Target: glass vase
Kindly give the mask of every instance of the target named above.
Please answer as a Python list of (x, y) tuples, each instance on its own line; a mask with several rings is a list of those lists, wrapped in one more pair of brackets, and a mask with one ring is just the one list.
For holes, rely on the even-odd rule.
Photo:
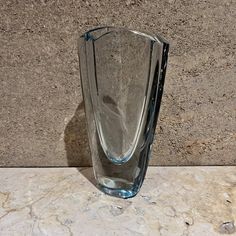
[(169, 44), (164, 39), (159, 36), (140, 32), (123, 28), (111, 27), (99, 27), (91, 30), (83, 34), (79, 40), (79, 51), (80, 71), (87, 123), (89, 142), (91, 151), (94, 174), (99, 188), (104, 192), (110, 195), (123, 198), (127, 198), (135, 196), (138, 192), (143, 182), (147, 168), (161, 101), (166, 70)]

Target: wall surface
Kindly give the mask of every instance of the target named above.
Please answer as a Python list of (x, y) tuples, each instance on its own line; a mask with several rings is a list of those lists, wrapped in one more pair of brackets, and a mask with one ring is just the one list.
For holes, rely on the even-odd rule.
[(168, 69), (164, 94), (151, 161), (151, 165), (236, 165), (236, 69), (235, 65), (236, 37), (236, 1), (223, 1), (219, 0), (201, 1), (188, 0), (150, 1), (135, 0), (119, 1), (111, 0), (75, 1), (71, 0), (65, 1), (48, 0), (22, 1), (14, 0), (10, 1), (0, 0), (0, 166), (85, 166), (91, 164), (87, 139), (80, 83), (76, 41), (79, 34), (95, 26), (106, 25), (124, 26), (142, 31), (158, 32), (167, 38), (171, 45)]

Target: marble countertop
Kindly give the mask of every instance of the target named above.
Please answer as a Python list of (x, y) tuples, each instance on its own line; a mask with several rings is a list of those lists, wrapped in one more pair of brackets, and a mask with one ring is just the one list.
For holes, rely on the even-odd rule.
[(103, 235), (124, 235), (187, 236), (194, 235), (199, 236), (236, 235), (236, 167), (149, 167), (144, 184), (139, 194), (135, 198), (124, 200), (108, 196), (99, 191), (94, 185), (91, 168), (0, 168), (0, 236), (54, 235), (58, 236), (65, 235), (84, 235), (88, 236)]

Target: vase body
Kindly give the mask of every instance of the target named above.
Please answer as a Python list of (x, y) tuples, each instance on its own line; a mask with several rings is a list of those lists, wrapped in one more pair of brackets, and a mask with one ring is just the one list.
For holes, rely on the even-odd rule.
[(99, 188), (106, 193), (117, 197), (126, 198), (135, 196), (139, 190), (143, 182), (148, 164), (150, 154), (162, 96), (167, 62), (169, 44), (161, 37), (138, 32), (122, 28), (110, 27), (101, 27), (89, 31), (80, 36), (78, 49), (79, 51), (80, 71), (87, 123), (89, 142), (92, 158), (94, 174)]

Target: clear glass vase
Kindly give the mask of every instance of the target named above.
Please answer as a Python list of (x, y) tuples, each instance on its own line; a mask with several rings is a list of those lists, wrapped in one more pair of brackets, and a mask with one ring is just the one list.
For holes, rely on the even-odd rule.
[(143, 182), (147, 168), (161, 101), (166, 70), (169, 44), (162, 38), (158, 36), (139, 32), (123, 28), (109, 27), (102, 27), (93, 29), (83, 34), (79, 40), (79, 49), (80, 71), (87, 123), (89, 142), (92, 158), (94, 174), (99, 187), (104, 192), (116, 197), (127, 198), (135, 196), (139, 190)]

